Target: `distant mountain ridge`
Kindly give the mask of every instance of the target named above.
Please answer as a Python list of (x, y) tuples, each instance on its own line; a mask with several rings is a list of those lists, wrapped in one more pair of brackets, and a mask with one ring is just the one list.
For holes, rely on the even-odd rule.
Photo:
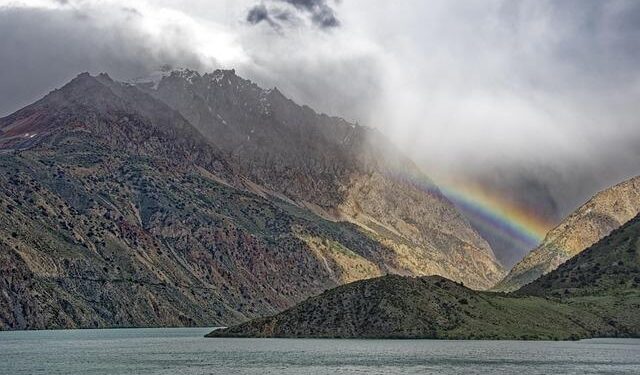
[(517, 264), (513, 268), (505, 278), (492, 289), (503, 291), (512, 291), (535, 280), (539, 277), (553, 270), (570, 258), (576, 255), (613, 231), (640, 213), (640, 177), (634, 177), (602, 191), (598, 193), (548, 233), (542, 243)]
[[(392, 273), (411, 275), (443, 274), (476, 288), (487, 288), (501, 278), (503, 271), (486, 243), (437, 190), (423, 191), (403, 181), (390, 179), (386, 172), (397, 167), (420, 173), (408, 159), (392, 151), (381, 137), (367, 136), (371, 131), (296, 105), (274, 90), (262, 90), (225, 70), (208, 75), (209, 82), (227, 83), (211, 116), (196, 122), (193, 108), (201, 109), (198, 96), (215, 93), (196, 90), (199, 74), (180, 70), (147, 87), (113, 81), (109, 76), (83, 74), (34, 103), (0, 121), (0, 329), (210, 325), (227, 325), (280, 311), (307, 297), (346, 282)], [(175, 91), (179, 98), (193, 91), (192, 100), (176, 101), (160, 97)]]

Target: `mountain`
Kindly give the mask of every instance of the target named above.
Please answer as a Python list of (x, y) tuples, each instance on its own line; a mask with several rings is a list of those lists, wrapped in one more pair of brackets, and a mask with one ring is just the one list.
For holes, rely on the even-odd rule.
[[(634, 295), (640, 290), (640, 249), (640, 214), (595, 244), (576, 255), (555, 270), (522, 287), (516, 293), (520, 295), (530, 295), (568, 299), (587, 296), (623, 296), (628, 293)], [(640, 323), (640, 315), (636, 314), (636, 318)], [(636, 308), (640, 307), (636, 300)]]
[(496, 284), (504, 274), (489, 245), (469, 224), (456, 208), (418, 168), (414, 163), (388, 143), (383, 135), (371, 129), (349, 123), (339, 118), (318, 114), (308, 107), (298, 105), (284, 96), (277, 88), (266, 90), (236, 75), (234, 70), (219, 70), (203, 75), (191, 70), (179, 70), (161, 75), (155, 81), (138, 83), (139, 87), (177, 110), (211, 142), (221, 149), (240, 168), (241, 173), (265, 189), (267, 193), (281, 195), (331, 221), (349, 221), (365, 229), (377, 240), (393, 250), (398, 263), (389, 270), (394, 273), (419, 275), (440, 274), (465, 283), (473, 288), (486, 289)]
[[(258, 337), (389, 338), (473, 339), (564, 339), (587, 336), (589, 331), (599, 326), (599, 319), (591, 315), (586, 316), (571, 307), (557, 304), (543, 298), (535, 297), (514, 298), (486, 292), (476, 292), (451, 281), (440, 277), (424, 277), (418, 278), (390, 275), (383, 277), (355, 282), (327, 291), (275, 316), (253, 320), (236, 326), (211, 332), (208, 337)], [(584, 329), (572, 321), (572, 315), (581, 316), (587, 324)]]
[[(227, 70), (205, 75), (212, 83), (218, 76), (239, 81), (223, 90), (212, 118), (223, 118), (224, 130), (206, 130), (215, 123), (199, 122), (152, 87), (116, 82), (104, 73), (95, 77), (85, 73), (36, 102), (0, 120), (0, 329), (17, 329), (209, 325), (228, 325), (280, 311), (306, 298), (346, 282), (393, 273), (410, 275), (443, 274), (477, 288), (486, 288), (501, 277), (502, 271), (488, 246), (434, 186), (425, 191), (411, 178), (390, 178), (392, 168), (403, 167), (405, 175), (425, 179), (412, 163), (390, 147), (377, 133), (296, 105), (274, 90), (263, 90)], [(163, 76), (157, 87), (161, 91), (173, 80), (186, 84), (204, 76), (188, 71), (177, 71)], [(250, 86), (257, 98), (243, 91), (240, 82)]]
[(545, 276), (511, 294), (474, 291), (441, 277), (426, 277), (416, 278), (391, 275), (357, 282), (338, 287), (311, 298), (277, 315), (258, 319), (228, 328), (211, 332), (209, 337), (334, 337), (357, 338), (437, 338), (460, 339), (574, 339), (592, 337), (640, 337), (640, 217), (636, 217), (621, 228)]
[(579, 208), (556, 227), (549, 232), (541, 244), (527, 255), (523, 260), (516, 264), (505, 278), (493, 288), (496, 290), (503, 291), (513, 291), (526, 284), (555, 269), (561, 264), (590, 246), (640, 213), (640, 177), (635, 177), (600, 192)]
[[(597, 315), (614, 331), (613, 335), (640, 337), (640, 214), (598, 242), (561, 265), (558, 269), (547, 274), (517, 291), (517, 295), (537, 296), (554, 299)], [(607, 330), (595, 332), (592, 336), (606, 336), (612, 333)]]

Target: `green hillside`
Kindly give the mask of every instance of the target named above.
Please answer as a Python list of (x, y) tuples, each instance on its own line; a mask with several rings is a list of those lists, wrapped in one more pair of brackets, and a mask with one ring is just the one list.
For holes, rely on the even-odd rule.
[(640, 337), (640, 266), (639, 258), (640, 218), (635, 218), (621, 228), (544, 277), (514, 293), (509, 294), (473, 291), (461, 285), (439, 277), (416, 278), (393, 276), (361, 281), (339, 287), (307, 300), (280, 314), (210, 333), (212, 337), (322, 337), (369, 338), (516, 339), (572, 339), (607, 336), (618, 337)]

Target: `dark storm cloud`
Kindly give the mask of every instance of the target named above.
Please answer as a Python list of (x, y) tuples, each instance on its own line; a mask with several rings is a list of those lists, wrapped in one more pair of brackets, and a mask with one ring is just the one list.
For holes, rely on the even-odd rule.
[(320, 27), (327, 28), (336, 27), (340, 25), (340, 23), (336, 17), (334, 9), (329, 6), (325, 0), (280, 0), (292, 5), (298, 9), (306, 12), (311, 15), (312, 22)]
[(247, 17), (247, 22), (253, 24), (257, 24), (263, 21), (272, 22), (268, 10), (264, 4), (258, 4), (249, 10)]
[(274, 18), (280, 20), (289, 21), (286, 17), (283, 19), (280, 12), (276, 10), (270, 12), (264, 4), (258, 4), (253, 7), (249, 10), (247, 14), (246, 21), (254, 25), (264, 22), (268, 23), (271, 27), (278, 31), (281, 31), (281, 27), (279, 22), (275, 21)]
[[(248, 11), (246, 19), (250, 23), (255, 25), (261, 22), (266, 22), (276, 30), (280, 30), (283, 24), (295, 24), (300, 18), (307, 18), (314, 25), (322, 29), (334, 28), (340, 26), (340, 23), (333, 8), (328, 4), (326, 0), (269, 0), (254, 6)], [(283, 5), (289, 5), (292, 9), (283, 8)]]

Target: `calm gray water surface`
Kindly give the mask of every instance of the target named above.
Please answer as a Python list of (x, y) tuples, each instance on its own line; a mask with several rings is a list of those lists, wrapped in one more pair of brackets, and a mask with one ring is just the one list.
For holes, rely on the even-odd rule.
[(306, 340), (278, 339), (207, 339), (202, 336), (211, 329), (139, 329), (0, 332), (0, 374), (333, 374), (575, 374), (640, 374), (640, 340), (622, 339), (602, 339), (573, 342), (467, 341), (395, 340)]

